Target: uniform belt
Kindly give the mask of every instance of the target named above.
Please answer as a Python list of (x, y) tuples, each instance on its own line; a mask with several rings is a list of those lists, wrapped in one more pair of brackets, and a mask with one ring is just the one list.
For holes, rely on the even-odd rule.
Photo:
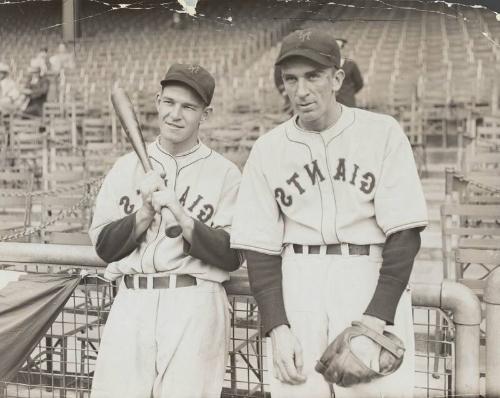
[[(196, 278), (190, 275), (182, 274), (175, 274), (163, 276), (143, 276), (136, 274), (128, 274), (124, 276), (124, 284), (129, 289), (149, 289), (147, 288), (158, 289), (176, 288), (192, 286), (197, 284)], [(152, 280), (151, 286), (148, 286), (148, 279)], [(134, 284), (134, 279), (137, 282)]]
[[(299, 254), (321, 254), (321, 245), (305, 245), (293, 244), (294, 253)], [(349, 244), (347, 243), (343, 245), (347, 245), (349, 255), (370, 255), (370, 245), (363, 245)], [(342, 255), (342, 244), (328, 244), (324, 253), (334, 255)]]

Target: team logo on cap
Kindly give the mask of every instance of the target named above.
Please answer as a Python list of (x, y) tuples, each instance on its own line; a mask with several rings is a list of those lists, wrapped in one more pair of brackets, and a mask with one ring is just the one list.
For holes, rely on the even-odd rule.
[(191, 65), (190, 64), (189, 68), (188, 68), (191, 73), (194, 74), (198, 73), (200, 69), (200, 66), (198, 65), (193, 65), (195, 64)]
[(307, 40), (310, 40), (311, 32), (311, 31), (302, 30), (298, 32), (298, 38), (303, 42)]

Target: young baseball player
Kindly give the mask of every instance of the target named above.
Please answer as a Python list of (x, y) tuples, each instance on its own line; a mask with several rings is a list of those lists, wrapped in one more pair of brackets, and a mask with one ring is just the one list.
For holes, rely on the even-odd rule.
[[(419, 232), (427, 223), (426, 205), (408, 140), (396, 120), (391, 117), (341, 105), (336, 102), (335, 94), (341, 86), (344, 74), (339, 65), (340, 51), (333, 37), (321, 31), (309, 29), (293, 32), (284, 39), (276, 64), (281, 66), (285, 89), (295, 110), (295, 116), (258, 139), (245, 166), (237, 202), (231, 237), (231, 247), (245, 250), (251, 287), (258, 304), (265, 333), (271, 338), (271, 397), (405, 397), (413, 394), (414, 345), (410, 294), (407, 285), (415, 256), (420, 246)], [(398, 370), (386, 377), (386, 358), (392, 365), (394, 356), (371, 338), (392, 332), (402, 343), (393, 347), (394, 355), (404, 356)], [(347, 351), (355, 356), (323, 376), (320, 364), (328, 364), (338, 358), (330, 353), (333, 342), (339, 345), (346, 332), (349, 336)], [(353, 374), (360, 365), (378, 378), (371, 381), (368, 376), (361, 383)]]
[[(122, 279), (104, 330), (96, 366), (91, 397), (96, 398), (134, 398), (155, 397), (196, 398), (219, 397), (222, 389), (229, 338), (229, 306), (225, 291), (221, 284), (240, 264), (239, 253), (229, 248), (229, 232), (241, 174), (236, 166), (198, 140), (198, 126), (208, 117), (215, 84), (212, 76), (200, 65), (173, 64), (161, 82), (161, 90), (156, 99), (160, 131), (157, 140), (146, 147), (155, 171), (145, 174), (135, 153), (129, 153), (118, 159), (106, 177), (96, 200), (95, 213), (90, 230), (90, 236), (99, 256), (109, 263), (104, 276), (110, 280)], [(176, 238), (167, 237), (164, 230), (170, 221), (161, 217), (161, 207), (167, 207), (182, 229), (182, 235)]]

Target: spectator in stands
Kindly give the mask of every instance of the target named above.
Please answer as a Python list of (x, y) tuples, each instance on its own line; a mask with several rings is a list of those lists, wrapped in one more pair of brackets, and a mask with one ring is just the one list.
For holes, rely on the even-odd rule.
[(15, 81), (9, 76), (10, 72), (10, 68), (6, 63), (0, 62), (0, 112), (5, 113), (9, 113), (13, 112), (19, 108), (22, 97), (17, 85)]
[(43, 76), (47, 73), (49, 68), (48, 55), (48, 50), (45, 46), (44, 48), (41, 48), (37, 55), (33, 58), (31, 59), (30, 64), (31, 67), (38, 67), (40, 70), (40, 75)]
[(67, 69), (71, 69), (75, 68), (75, 62), (73, 53), (67, 50), (65, 43), (60, 43), (58, 47), (56, 55), (51, 56), (49, 60), (50, 62), (51, 69), (54, 73), (59, 74), (62, 70)]
[(47, 95), (49, 90), (50, 84), (46, 76), (41, 76), (41, 71), (39, 67), (35, 66), (31, 66), (28, 70), (28, 76), (24, 87), (21, 92), (27, 96), (27, 105), (24, 111), (25, 114), (31, 116), (42, 116), (43, 105), (47, 99)]
[[(355, 94), (359, 92), (362, 88), (364, 83), (361, 73), (356, 63), (352, 60), (341, 56), (341, 67), (344, 71), (345, 75), (342, 85), (336, 96), (337, 101), (347, 106), (352, 107), (356, 106)], [(340, 38), (336, 40), (338, 45), (342, 53), (347, 43), (346, 39)]]

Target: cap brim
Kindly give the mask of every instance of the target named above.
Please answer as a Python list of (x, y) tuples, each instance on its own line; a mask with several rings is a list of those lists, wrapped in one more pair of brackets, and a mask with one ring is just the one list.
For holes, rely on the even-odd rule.
[(211, 102), (207, 97), (202, 88), (196, 81), (190, 79), (183, 75), (179, 74), (173, 74), (160, 82), (161, 86), (163, 87), (170, 82), (179, 82), (183, 83), (193, 89), (208, 106)]
[(330, 55), (324, 55), (320, 54), (315, 51), (305, 48), (295, 48), (283, 54), (279, 57), (275, 63), (275, 65), (279, 65), (286, 59), (294, 56), (298, 56), (306, 58), (315, 62), (323, 66), (330, 67), (337, 66), (337, 65)]

